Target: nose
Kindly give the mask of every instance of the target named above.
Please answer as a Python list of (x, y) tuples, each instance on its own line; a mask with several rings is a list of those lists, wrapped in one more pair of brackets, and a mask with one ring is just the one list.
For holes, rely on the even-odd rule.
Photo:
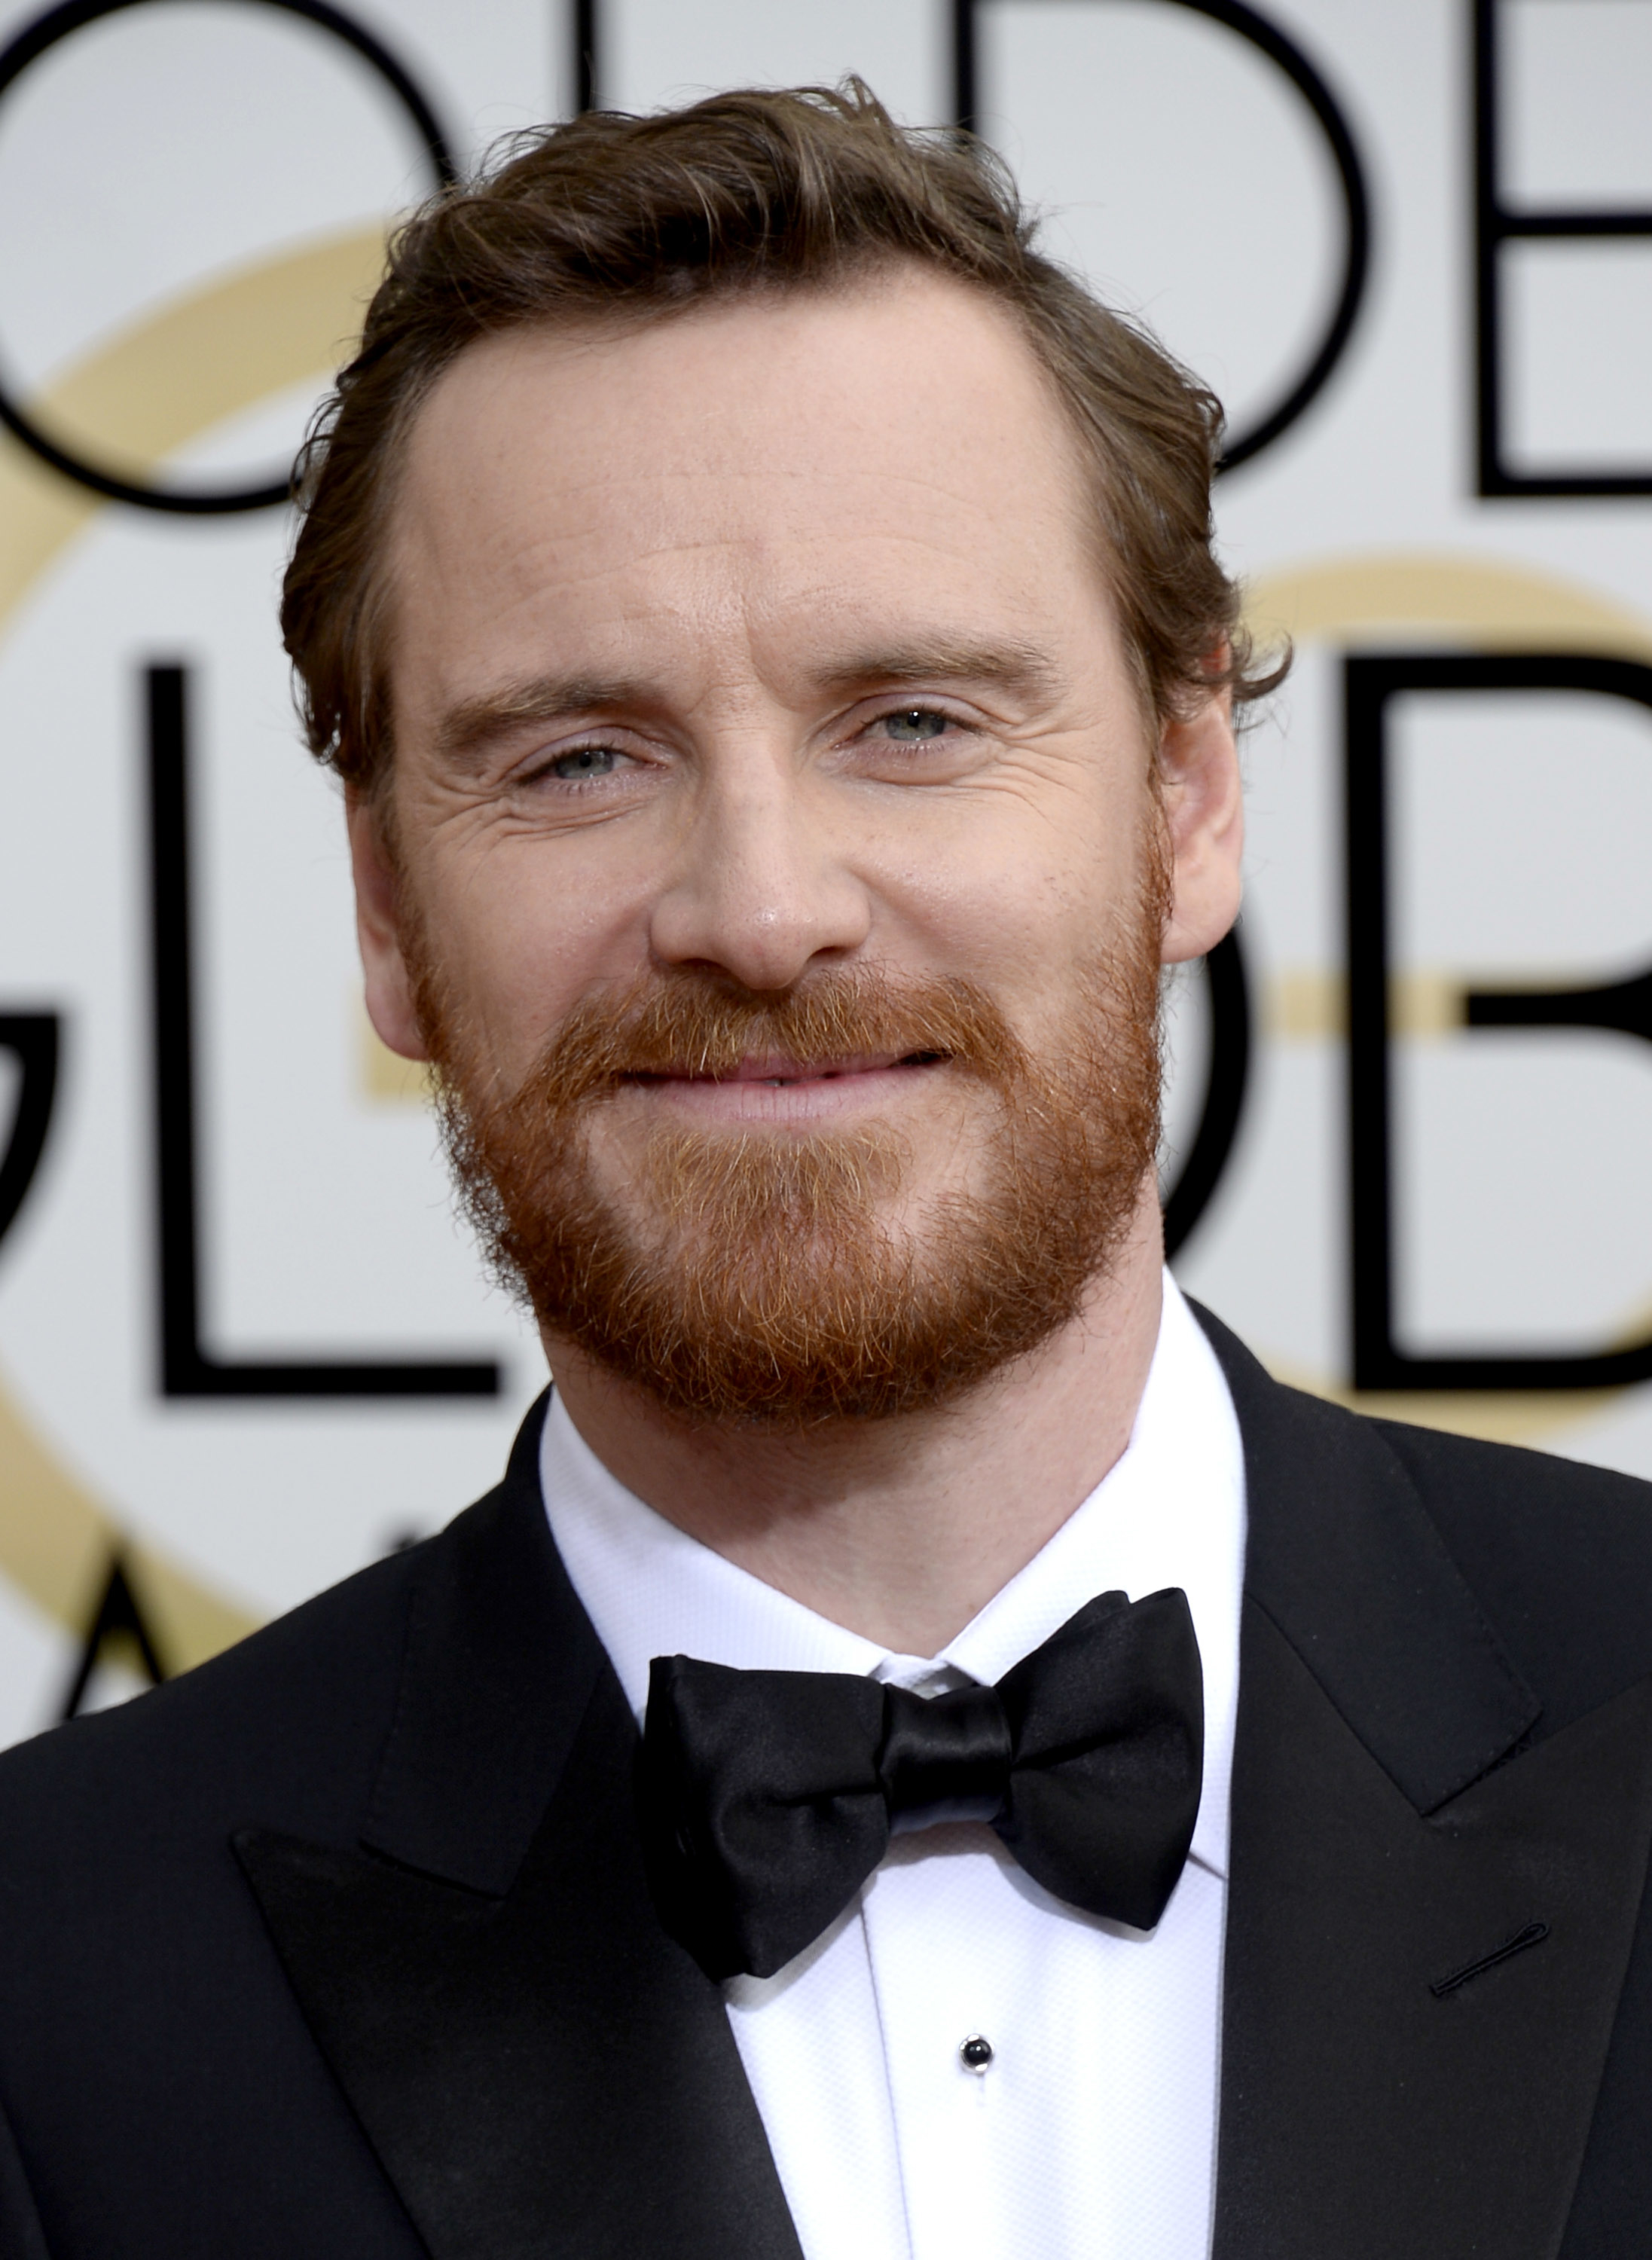
[(873, 922), (870, 896), (847, 861), (838, 824), (827, 825), (809, 779), (786, 750), (733, 748), (708, 767), (682, 848), (650, 916), (650, 943), (657, 960), (675, 965), (695, 964), (723, 972), (752, 991), (772, 992), (788, 989), (817, 960), (851, 954), (866, 941)]

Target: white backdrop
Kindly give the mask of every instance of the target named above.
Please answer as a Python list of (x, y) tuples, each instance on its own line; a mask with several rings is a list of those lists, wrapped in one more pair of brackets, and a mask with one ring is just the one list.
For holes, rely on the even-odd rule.
[[(351, 0), (376, 63), (311, 9), (250, 0), (147, 0), (106, 13), (39, 7), (1, 0), (0, 383), (74, 461), (145, 489), (254, 489), (277, 479), (369, 286), (383, 224), (432, 177), (418, 124), (385, 69), (407, 73), (461, 165), (498, 134), (575, 105), (581, 24), (600, 102), (642, 108), (717, 84), (865, 76), (902, 116), (953, 118), (967, 24), (976, 118), (1049, 213), (1050, 240), (1218, 386), (1241, 439), (1263, 426), (1322, 351), (1341, 297), (1352, 325), (1302, 412), (1220, 483), (1220, 534), (1260, 624), (1297, 634), (1297, 676), (1248, 742), (1252, 840), (1242, 942), (1252, 1035), (1242, 1091), (1229, 997), (1212, 1112), (1238, 1125), (1176, 1269), (1284, 1375), (1345, 1398), (1652, 1473), (1652, 1386), (1598, 1356), (1652, 1335), (1652, 1009), (1639, 989), (1567, 1007), (1568, 1027), (1465, 1026), (1469, 991), (1601, 989), (1652, 963), (1652, 0), (1267, 0), (1266, 11), (1169, 0), (604, 0), (580, 13), (555, 0)], [(543, 1362), (454, 1224), (418, 1085), (370, 1043), (361, 1009), (337, 793), (299, 749), (274, 617), (289, 525), (281, 507), (195, 515), (108, 500), (0, 433), (0, 1219), (28, 1178), (0, 1248), (0, 1740), (30, 1733), (61, 1713), (104, 1607), (90, 1701), (132, 1684), (134, 1615), (164, 1667), (177, 1668), (449, 1514), (493, 1479)], [(1209, 992), (1197, 975), (1176, 991), (1169, 1175), (1193, 1146), (1212, 1053)], [(347, 1360), (497, 1366), (494, 1394), (348, 1393)], [(1350, 871), (1358, 928), (1362, 1356), (1355, 1374), (1347, 970)], [(151, 770), (179, 748), (147, 705), (151, 669), (184, 669), (189, 851)], [(1384, 1229), (1377, 859), (1385, 841), (1391, 1111)], [(1349, 284), (1350, 178), (1367, 200), (1370, 259)], [(180, 1033), (180, 909), (187, 903), (194, 1026)], [(1353, 855), (1345, 826), (1348, 684), (1355, 696)], [(1372, 817), (1373, 747), (1386, 757), (1385, 826)], [(1454, 688), (1414, 683), (1441, 655), (1461, 659)], [(37, 1166), (49, 1041), (60, 1060)], [(184, 1296), (192, 1205), (198, 1307)]]

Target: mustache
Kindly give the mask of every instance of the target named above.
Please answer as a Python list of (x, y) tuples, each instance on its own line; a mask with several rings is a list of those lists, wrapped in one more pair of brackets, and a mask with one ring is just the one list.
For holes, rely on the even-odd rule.
[(637, 1078), (672, 1076), (712, 1078), (733, 1076), (747, 1060), (777, 1058), (818, 1067), (869, 1055), (948, 1062), (989, 1083), (1005, 1086), (1025, 1074), (1027, 1056), (1001, 1011), (984, 991), (962, 978), (895, 980), (874, 969), (823, 971), (789, 991), (770, 996), (739, 990), (716, 976), (687, 970), (588, 996), (573, 1007), (518, 1094), (554, 1114), (566, 1114)]

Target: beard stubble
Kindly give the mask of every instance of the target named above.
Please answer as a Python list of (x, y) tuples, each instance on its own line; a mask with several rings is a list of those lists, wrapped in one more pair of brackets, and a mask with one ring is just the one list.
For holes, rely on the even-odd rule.
[[(1156, 1151), (1160, 1120), (1159, 953), (1169, 888), (1157, 858), (1112, 949), (1073, 976), (1073, 1000), (1044, 1057), (1033, 1057), (985, 991), (963, 980), (899, 980), (873, 969), (826, 969), (776, 995), (756, 995), (697, 968), (674, 970), (581, 1000), (519, 1086), (503, 1092), (445, 990), (426, 939), (415, 927), (409, 955), (421, 1029), (434, 1067), (444, 1141), (461, 1198), (497, 1277), (527, 1301), (541, 1326), (690, 1422), (799, 1429), (833, 1420), (878, 1420), (943, 1404), (1037, 1348), (1071, 1320), (1127, 1234)], [(888, 1121), (820, 1133), (655, 1126), (619, 1184), (600, 1161), (604, 1112), (628, 1084), (669, 1072), (726, 1076), (751, 1056), (816, 1062), (889, 1055), (934, 1063), (911, 1071), (964, 1080), (968, 1113), (978, 1118), (976, 1183), (935, 1195), (898, 1223), (886, 1212), (909, 1184), (914, 1160), (905, 1136)]]

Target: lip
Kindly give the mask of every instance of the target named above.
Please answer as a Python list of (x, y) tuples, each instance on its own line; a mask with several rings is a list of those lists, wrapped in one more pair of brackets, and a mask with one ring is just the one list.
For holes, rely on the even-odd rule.
[(626, 1078), (627, 1086), (646, 1095), (649, 1102), (701, 1119), (730, 1122), (812, 1123), (889, 1105), (911, 1091), (917, 1083), (945, 1061), (934, 1055), (882, 1055), (826, 1062), (804, 1062), (773, 1055), (748, 1057), (726, 1075), (662, 1074), (636, 1075)]

